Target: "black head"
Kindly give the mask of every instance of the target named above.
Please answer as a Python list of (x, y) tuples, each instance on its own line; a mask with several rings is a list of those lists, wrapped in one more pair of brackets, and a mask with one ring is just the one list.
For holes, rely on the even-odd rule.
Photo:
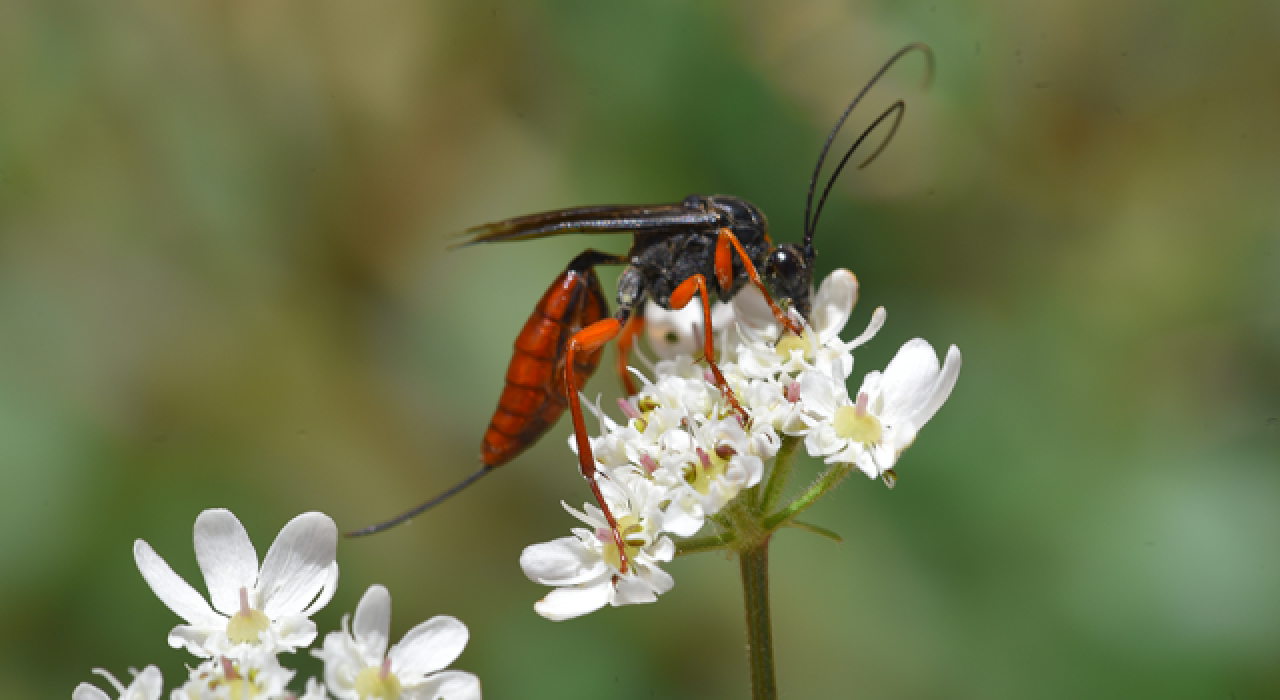
[(799, 245), (792, 243), (786, 243), (778, 246), (771, 251), (765, 265), (763, 277), (768, 286), (777, 296), (791, 299), (796, 310), (805, 318), (809, 317), (812, 302), (813, 255), (807, 255)]

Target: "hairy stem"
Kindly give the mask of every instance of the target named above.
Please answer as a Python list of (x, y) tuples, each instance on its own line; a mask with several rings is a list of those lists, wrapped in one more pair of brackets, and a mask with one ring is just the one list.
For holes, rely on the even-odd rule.
[(786, 485), (793, 468), (795, 456), (803, 438), (795, 436), (784, 436), (780, 447), (759, 501), (759, 510), (766, 513), (772, 510)]
[(790, 504), (778, 512), (768, 516), (764, 519), (763, 528), (770, 533), (812, 505), (820, 498), (841, 482), (852, 471), (853, 465), (838, 463), (831, 466), (817, 478), (807, 491)]
[(736, 538), (732, 532), (721, 534), (681, 540), (677, 545), (675, 556), (682, 556), (693, 553), (726, 549), (734, 543)]
[(767, 536), (755, 546), (738, 551), (743, 585), (746, 616), (748, 651), (753, 700), (776, 700), (777, 694), (773, 653), (768, 573), (768, 551), (769, 539)]

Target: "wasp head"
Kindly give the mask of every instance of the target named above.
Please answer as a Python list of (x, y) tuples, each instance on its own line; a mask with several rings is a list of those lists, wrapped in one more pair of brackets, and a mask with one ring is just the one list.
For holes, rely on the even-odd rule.
[(777, 297), (790, 299), (799, 313), (807, 319), (811, 311), (813, 264), (812, 248), (808, 249), (809, 254), (797, 244), (787, 243), (778, 246), (771, 251), (765, 265), (764, 280)]

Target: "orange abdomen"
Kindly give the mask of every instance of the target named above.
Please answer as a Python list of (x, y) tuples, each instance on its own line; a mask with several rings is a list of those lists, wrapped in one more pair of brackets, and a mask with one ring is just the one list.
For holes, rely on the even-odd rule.
[[(602, 289), (593, 268), (585, 271), (566, 270), (554, 282), (540, 300), (516, 340), (514, 354), (508, 368), (505, 388), (482, 443), (482, 461), (486, 467), (497, 467), (511, 460), (547, 432), (568, 405), (565, 366), (567, 343), (574, 333), (606, 316), (608, 312)], [(597, 368), (603, 348), (587, 353), (579, 353), (575, 363), (576, 391), (581, 389)]]

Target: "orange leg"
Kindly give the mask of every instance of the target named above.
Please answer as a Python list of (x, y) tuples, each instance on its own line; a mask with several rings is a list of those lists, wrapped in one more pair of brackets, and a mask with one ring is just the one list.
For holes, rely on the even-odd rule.
[(625, 391), (628, 396), (635, 395), (638, 391), (634, 377), (628, 370), (629, 356), (638, 335), (644, 329), (644, 319), (640, 314), (634, 313), (622, 328), (617, 339), (617, 349), (616, 372)]
[(715, 258), (715, 272), (721, 289), (731, 289), (733, 282), (732, 250), (736, 249), (742, 261), (749, 279), (763, 294), (773, 314), (783, 328), (798, 336), (802, 335), (803, 328), (784, 313), (771, 296), (746, 252), (737, 238), (729, 228), (721, 228), (717, 240)]
[(670, 305), (673, 310), (683, 309), (696, 293), (700, 294), (703, 307), (704, 319), (708, 320), (704, 325), (704, 355), (718, 387), (735, 412), (739, 415), (743, 425), (747, 424), (748, 416), (737, 400), (713, 358), (715, 357), (712, 325), (709, 321), (711, 314), (709, 298), (705, 277), (701, 274), (696, 274), (683, 281), (671, 294)]
[(617, 336), (623, 330), (623, 324), (616, 317), (598, 321), (574, 334), (568, 342), (565, 366), (566, 378), (565, 386), (569, 388), (568, 397), (578, 450), (581, 473), (588, 483), (607, 520), (620, 555), (621, 573), (626, 573), (628, 566), (628, 556), (616, 520), (602, 494), (595, 478), (596, 471), (595, 462), (582, 411), (579, 394), (573, 387), (578, 386), (575, 375), (575, 354), (593, 352)]

